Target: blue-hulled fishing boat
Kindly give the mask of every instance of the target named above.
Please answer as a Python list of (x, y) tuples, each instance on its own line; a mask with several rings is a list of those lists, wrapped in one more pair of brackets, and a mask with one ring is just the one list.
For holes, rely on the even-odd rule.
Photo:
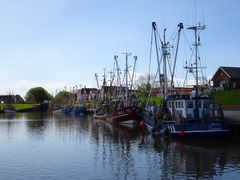
[[(228, 127), (224, 120), (224, 117), (222, 109), (220, 105), (215, 104), (214, 100), (211, 96), (202, 94), (199, 89), (198, 80), (198, 68), (199, 70), (198, 61), (199, 60), (198, 53), (198, 47), (200, 44), (199, 31), (205, 29), (205, 26), (199, 25), (188, 28), (189, 29), (194, 30), (195, 36), (194, 48), (195, 50), (195, 66), (192, 66), (188, 69), (192, 72), (196, 71), (195, 72), (196, 84), (193, 89), (192, 93), (189, 95), (184, 95), (170, 94), (169, 85), (167, 81), (167, 73), (166, 66), (169, 54), (169, 43), (165, 39), (165, 30), (163, 41), (160, 40), (161, 44), (161, 48), (157, 48), (157, 37), (160, 35), (157, 31), (156, 23), (153, 23), (153, 33), (155, 38), (158, 63), (158, 69), (160, 85), (162, 87), (161, 91), (163, 92), (163, 100), (161, 106), (149, 106), (149, 103), (147, 103), (144, 115), (144, 123), (148, 131), (155, 134), (164, 135), (168, 135), (180, 137), (207, 136), (214, 137), (219, 136), (226, 135), (229, 131)], [(162, 60), (163, 64), (163, 74), (160, 74), (160, 67), (159, 54), (157, 53), (161, 53)], [(180, 33), (183, 26), (181, 22), (179, 25), (178, 38), (179, 43)], [(161, 79), (162, 78), (164, 83), (161, 85)], [(158, 49), (161, 49), (161, 52), (158, 52)], [(171, 71), (174, 72), (174, 69)]]

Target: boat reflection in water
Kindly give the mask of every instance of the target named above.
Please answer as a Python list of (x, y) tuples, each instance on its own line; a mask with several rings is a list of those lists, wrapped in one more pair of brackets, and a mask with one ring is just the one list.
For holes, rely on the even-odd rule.
[(54, 116), (46, 114), (31, 113), (27, 114), (17, 114), (9, 118), (0, 115), (0, 143), (1, 147), (0, 164), (0, 179), (214, 179), (222, 178), (235, 179), (239, 177), (240, 169), (240, 146), (238, 141), (228, 140), (193, 140), (175, 141), (169, 138), (153, 137), (147, 134), (144, 129), (137, 126), (132, 128), (117, 125), (113, 125), (101, 120), (96, 120), (90, 117), (64, 116)]
[[(172, 179), (173, 178), (187, 179), (191, 178), (200, 179), (213, 179), (221, 177), (223, 179), (228, 178), (233, 179), (237, 177), (239, 172), (240, 162), (240, 146), (234, 142), (229, 142), (228, 140), (222, 141), (224, 140), (219, 141), (219, 139), (188, 139), (176, 140), (176, 141), (171, 138), (163, 138), (155, 136), (153, 137), (148, 136), (144, 139), (148, 143), (152, 143), (154, 149), (158, 152), (160, 157), (156, 158), (162, 162), (157, 161), (154, 166), (160, 167), (161, 174), (162, 178)], [(154, 162), (153, 158), (151, 161)], [(236, 171), (232, 170), (235, 169)]]

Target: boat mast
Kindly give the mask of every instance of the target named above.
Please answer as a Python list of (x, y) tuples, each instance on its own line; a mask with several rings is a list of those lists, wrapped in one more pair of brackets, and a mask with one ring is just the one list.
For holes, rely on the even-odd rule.
[(99, 90), (100, 86), (99, 88), (98, 76), (96, 72), (95, 75), (95, 76), (97, 84), (97, 87)]
[(105, 100), (107, 97), (107, 92), (105, 91), (107, 91), (106, 87), (107, 89), (106, 85), (107, 87), (106, 78), (106, 70), (104, 67), (103, 71), (104, 69), (103, 82), (103, 86), (102, 84), (103, 90), (103, 99)]
[(180, 39), (181, 31), (183, 28), (183, 23), (179, 23), (178, 25), (179, 29), (178, 32), (178, 36), (176, 50), (175, 54), (174, 61), (173, 71), (171, 79), (171, 88), (173, 88), (173, 80), (175, 72), (176, 63), (178, 52), (179, 47), (179, 43)]
[(157, 27), (156, 22), (152, 22), (152, 26), (154, 33), (155, 44), (156, 52), (157, 59), (158, 69), (159, 80), (161, 89), (161, 94), (163, 94), (162, 89), (161, 77), (160, 70), (160, 66), (159, 53), (158, 49), (157, 36)]
[(125, 69), (126, 67), (125, 72), (126, 79), (125, 94), (125, 102), (126, 100), (125, 105), (126, 107), (128, 104), (128, 56), (132, 55), (130, 54), (132, 53), (126, 53), (128, 52), (124, 53), (126, 56), (126, 62)]
[(134, 77), (136, 64), (137, 58), (137, 56), (132, 57), (134, 58), (134, 62), (133, 71), (131, 79), (131, 83), (130, 90), (132, 90)]
[(163, 42), (160, 43), (162, 43), (162, 47), (163, 61), (163, 66), (164, 82), (164, 90), (163, 94), (164, 100), (166, 99), (167, 95), (167, 87), (168, 89), (167, 82), (167, 61), (166, 63), (167, 59), (167, 56), (170, 55), (167, 49), (168, 47), (168, 43), (169, 45), (168, 41), (166, 44), (166, 36), (165, 38), (166, 31), (166, 27), (164, 30)]
[(199, 85), (198, 80), (198, 67), (199, 69), (198, 64), (198, 46), (202, 45), (200, 43), (200, 37), (197, 35), (199, 34), (198, 31), (204, 30), (206, 26), (199, 23), (199, 25), (193, 26), (186, 29), (189, 29), (194, 31), (195, 41), (193, 45), (195, 48), (195, 63), (196, 75), (195, 79), (196, 77), (196, 81), (195, 98), (195, 118), (197, 119), (199, 118), (198, 101), (198, 93), (199, 95), (198, 88)]
[(116, 55), (114, 55), (115, 65), (116, 63), (117, 74), (117, 78), (116, 93), (116, 97), (118, 98), (121, 93), (122, 90), (121, 83), (120, 70), (117, 58), (119, 57)]
[(119, 57), (116, 55), (115, 54), (114, 59), (116, 64), (117, 74), (117, 86), (120, 86), (121, 84), (120, 72), (118, 71), (120, 71), (117, 59)]

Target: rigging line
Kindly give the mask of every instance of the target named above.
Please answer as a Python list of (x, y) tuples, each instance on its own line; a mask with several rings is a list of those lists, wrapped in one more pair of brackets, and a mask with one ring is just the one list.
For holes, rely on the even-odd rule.
[(157, 32), (157, 36), (158, 38), (156, 40), (156, 45), (157, 43), (159, 53), (161, 54), (161, 50), (162, 46), (161, 47), (162, 43), (163, 43), (159, 34), (157, 30), (156, 34)]
[(150, 77), (151, 65), (152, 57), (152, 53), (153, 39), (153, 27), (151, 33), (151, 38), (150, 51), (149, 64), (148, 74), (148, 78), (147, 83), (150, 83)]
[(199, 57), (199, 62), (201, 70), (202, 78), (202, 84), (205, 84), (205, 76), (203, 72), (204, 67), (202, 67), (202, 64), (200, 59)]
[(158, 38), (162, 44), (162, 42), (163, 42), (161, 38), (160, 34), (158, 30), (157, 25), (156, 26), (156, 30), (155, 30)]
[(205, 67), (203, 67), (202, 62), (200, 58), (201, 56), (202, 58), (202, 53), (201, 48), (198, 48), (199, 60), (199, 62), (201, 70), (203, 85), (205, 83), (206, 71), (204, 74), (203, 70), (207, 68)]
[(178, 30), (175, 30), (171, 35), (169, 38), (169, 41), (174, 41), (176, 39), (178, 32), (177, 34)]
[(192, 59), (193, 59), (194, 51), (193, 49), (192, 52), (189, 63), (188, 65), (186, 61), (186, 67), (185, 68), (187, 69), (186, 72), (187, 72), (184, 80), (183, 86), (186, 86), (186, 82), (188, 73), (189, 72), (189, 68), (186, 68), (189, 67), (190, 67)]
[(185, 81), (187, 81), (188, 71), (187, 69), (186, 72), (185, 78), (183, 83), (183, 87), (185, 87), (187, 82)]
[(146, 107), (148, 107), (151, 95), (152, 95), (152, 92), (156, 81), (155, 81), (159, 72), (159, 68), (158, 68), (154, 78), (153, 81), (152, 86), (148, 95), (147, 102), (146, 103)]
[(184, 39), (185, 39), (191, 51), (193, 49), (189, 41), (188, 40), (184, 30), (183, 31)]
[(169, 72), (172, 78), (173, 75), (170, 62), (167, 56), (167, 60), (169, 68)]

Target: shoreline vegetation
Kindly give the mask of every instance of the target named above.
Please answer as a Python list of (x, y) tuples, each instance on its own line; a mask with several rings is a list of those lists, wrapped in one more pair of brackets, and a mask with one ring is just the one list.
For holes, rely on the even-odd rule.
[[(228, 90), (218, 91), (214, 91), (213, 90), (212, 95), (217, 103), (222, 105), (223, 109), (223, 110), (232, 111), (240, 111), (240, 89), (230, 89)], [(12, 104), (10, 104), (15, 111), (18, 112), (28, 112), (45, 111), (49, 110), (51, 111), (55, 109), (54, 106), (54, 97), (53, 99), (53, 103), (49, 107), (48, 104), (32, 103)], [(162, 98), (158, 96), (156, 97), (151, 97), (149, 103), (149, 104), (154, 105), (152, 104), (159, 105), (161, 102)], [(96, 106), (96, 102), (94, 101), (88, 101), (86, 104), (88, 108), (92, 109)], [(3, 113), (6, 108), (10, 105), (6, 103), (2, 103), (1, 105), (0, 103), (0, 113)], [(139, 101), (140, 105), (145, 106), (146, 102), (146, 99), (142, 97), (143, 98), (139, 98)]]
[(222, 106), (229, 105), (240, 105), (240, 89), (228, 89), (230, 90), (219, 91), (215, 91), (213, 92), (213, 96), (217, 104), (218, 103), (224, 105)]
[(240, 89), (228, 89), (230, 90), (219, 91), (215, 91), (213, 92), (213, 96), (216, 102), (216, 103), (221, 104), (224, 110), (240, 111)]
[[(11, 108), (17, 112), (28, 112), (41, 111), (45, 111), (40, 104), (32, 104), (28, 103), (25, 103), (21, 104), (11, 104)], [(8, 106), (9, 108), (9, 104), (3, 104), (5, 103), (1, 104), (0, 105), (0, 113), (3, 113), (5, 109), (7, 109)]]

